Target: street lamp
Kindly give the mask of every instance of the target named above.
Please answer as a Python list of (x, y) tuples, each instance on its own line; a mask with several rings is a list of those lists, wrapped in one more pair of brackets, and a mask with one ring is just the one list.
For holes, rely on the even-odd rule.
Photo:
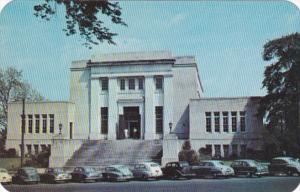
[(172, 127), (172, 122), (169, 122), (170, 133), (171, 133)]

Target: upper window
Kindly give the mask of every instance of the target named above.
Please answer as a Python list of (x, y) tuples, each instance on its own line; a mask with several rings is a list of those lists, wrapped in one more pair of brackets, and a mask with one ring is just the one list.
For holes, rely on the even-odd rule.
[(102, 78), (104, 79), (101, 79), (102, 90), (105, 91), (109, 90), (108, 89), (108, 79), (106, 78)]
[(205, 113), (206, 115), (206, 132), (211, 132), (211, 112), (207, 112)]
[(220, 132), (220, 113), (218, 112), (214, 112), (215, 127), (215, 132)]
[(163, 89), (163, 77), (156, 77), (155, 79), (156, 89), (161, 90), (159, 89)]
[(52, 133), (54, 133), (54, 114), (50, 114), (49, 116), (50, 120), (50, 128), (49, 132)]
[(241, 111), (240, 114), (240, 128), (241, 132), (245, 132), (245, 111)]
[(156, 123), (156, 133), (163, 133), (163, 107), (161, 106), (157, 106), (155, 107)]
[(42, 116), (42, 131), (43, 133), (47, 133), (47, 116), (48, 115), (44, 114)]
[(223, 130), (224, 132), (228, 132), (228, 112), (224, 112), (222, 113), (223, 115)]
[(138, 81), (139, 90), (143, 90), (144, 89), (143, 78), (139, 78)]
[(129, 81), (129, 90), (134, 90), (135, 88), (135, 79), (134, 78), (130, 78)]
[(37, 113), (35, 116), (35, 133), (39, 133), (40, 131), (40, 117)]
[(237, 112), (231, 112), (231, 114), (232, 118), (231, 116), (232, 122), (232, 132), (236, 132), (237, 130)]
[(120, 82), (120, 90), (125, 90), (125, 79), (121, 79)]
[(33, 116), (32, 115), (28, 115), (28, 133), (32, 133), (33, 131), (32, 132), (33, 128)]

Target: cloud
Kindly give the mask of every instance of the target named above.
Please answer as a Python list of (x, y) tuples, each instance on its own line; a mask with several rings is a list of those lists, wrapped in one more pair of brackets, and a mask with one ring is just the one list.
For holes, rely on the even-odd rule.
[(187, 15), (183, 13), (178, 13), (180, 14), (176, 14), (175, 16), (171, 18), (169, 22), (169, 26), (175, 26), (181, 24), (187, 17)]

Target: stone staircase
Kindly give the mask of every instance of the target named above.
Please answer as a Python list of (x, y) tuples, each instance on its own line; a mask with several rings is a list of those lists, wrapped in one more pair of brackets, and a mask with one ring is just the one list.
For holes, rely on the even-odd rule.
[(103, 167), (114, 164), (123, 164), (129, 166), (140, 162), (149, 161), (153, 161), (161, 164), (162, 152), (162, 140), (99, 140), (96, 141), (88, 141), (81, 146), (66, 163), (64, 167), (86, 166), (90, 166)]

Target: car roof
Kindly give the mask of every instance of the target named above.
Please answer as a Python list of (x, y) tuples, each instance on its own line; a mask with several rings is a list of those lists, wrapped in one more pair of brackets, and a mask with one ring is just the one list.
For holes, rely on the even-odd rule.
[(136, 165), (142, 164), (146, 165), (155, 164), (160, 165), (158, 163), (154, 162), (143, 162), (141, 163), (137, 163)]
[(292, 157), (277, 157), (272, 159), (275, 159), (273, 160), (280, 159), (286, 159), (284, 160), (289, 159), (295, 159)]
[(115, 165), (111, 165), (107, 167), (119, 168), (122, 167), (126, 167), (126, 166), (121, 164), (117, 164)]
[(239, 159), (234, 161), (239, 161), (252, 162), (257, 162), (255, 160), (249, 159)]

